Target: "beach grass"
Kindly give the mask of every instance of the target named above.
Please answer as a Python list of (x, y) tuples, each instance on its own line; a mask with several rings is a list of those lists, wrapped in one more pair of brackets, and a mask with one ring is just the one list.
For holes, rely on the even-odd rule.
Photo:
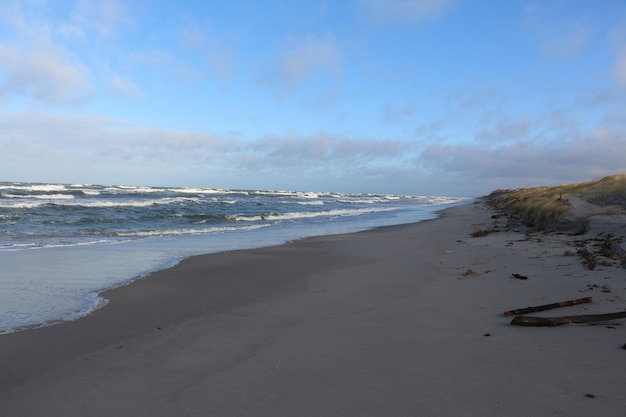
[(605, 214), (603, 215), (622, 214), (626, 209), (626, 173), (622, 173), (595, 180), (577, 183), (554, 186), (546, 186), (505, 190), (496, 190), (486, 197), (488, 204), (497, 209), (505, 212), (520, 223), (538, 230), (547, 230), (555, 227), (564, 216), (580, 206), (579, 201), (598, 207), (586, 210), (579, 217), (579, 222), (592, 215)]

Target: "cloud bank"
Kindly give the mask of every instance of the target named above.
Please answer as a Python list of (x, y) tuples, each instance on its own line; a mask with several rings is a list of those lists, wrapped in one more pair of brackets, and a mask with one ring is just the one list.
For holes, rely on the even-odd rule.
[[(329, 189), (363, 192), (373, 185), (381, 189), (371, 191), (404, 193), (411, 189), (419, 189), (421, 193), (440, 194), (443, 188), (448, 194), (474, 196), (486, 194), (501, 184), (520, 186), (544, 185), (547, 179), (554, 183), (580, 181), (623, 171), (626, 158), (623, 130), (602, 130), (564, 142), (545, 143), (528, 141), (516, 141), (497, 146), (488, 143), (468, 145), (448, 143), (424, 143), (412, 141), (358, 139), (327, 134), (305, 135), (292, 132), (245, 141), (237, 138), (197, 132), (155, 130), (138, 126), (125, 121), (94, 117), (66, 117), (29, 113), (0, 116), (0, 151), (8, 165), (4, 167), (17, 180), (45, 181), (52, 177), (62, 181), (137, 183), (164, 185), (205, 185), (235, 188), (258, 188), (260, 183), (271, 189), (292, 187), (324, 179)], [(39, 178), (30, 171), (34, 165), (44, 169), (48, 178)]]

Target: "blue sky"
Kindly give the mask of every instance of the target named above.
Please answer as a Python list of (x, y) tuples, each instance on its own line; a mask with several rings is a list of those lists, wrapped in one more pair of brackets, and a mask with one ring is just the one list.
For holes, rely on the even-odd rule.
[(580, 181), (626, 171), (626, 2), (616, 0), (518, 1), (423, 0), (259, 1), (0, 0), (0, 180), (19, 181), (236, 188), (478, 196), (496, 189)]

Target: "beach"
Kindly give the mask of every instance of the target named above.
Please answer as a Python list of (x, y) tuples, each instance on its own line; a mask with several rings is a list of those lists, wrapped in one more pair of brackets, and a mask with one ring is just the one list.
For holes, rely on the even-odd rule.
[[(512, 326), (503, 311), (593, 296), (593, 302), (535, 314), (543, 317), (626, 311), (626, 270), (609, 259), (591, 271), (578, 256), (566, 256), (584, 236), (506, 230), (504, 218), (493, 218), (494, 211), (480, 202), (445, 209), (438, 219), (404, 225), (383, 227), (358, 233), (307, 238), (280, 246), (191, 257), (174, 267), (102, 294), (110, 303), (86, 317), (53, 326), (0, 335), (0, 416), (55, 416), (361, 416), (623, 416), (626, 402), (622, 384), (626, 373), (626, 329), (621, 321), (546, 327)], [(473, 232), (484, 228), (498, 231), (474, 238)]]

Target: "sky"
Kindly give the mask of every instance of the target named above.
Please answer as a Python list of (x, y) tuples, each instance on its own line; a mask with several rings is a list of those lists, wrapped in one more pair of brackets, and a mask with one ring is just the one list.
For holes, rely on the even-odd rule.
[(535, 1), (469, 0), (250, 0), (246, 1), (182, 0), (0, 0), (0, 181), (11, 181), (202, 187), (240, 189), (330, 191), (424, 195), (481, 196), (493, 190), (584, 181), (626, 171), (626, 3), (622, 0), (539, 0)]

